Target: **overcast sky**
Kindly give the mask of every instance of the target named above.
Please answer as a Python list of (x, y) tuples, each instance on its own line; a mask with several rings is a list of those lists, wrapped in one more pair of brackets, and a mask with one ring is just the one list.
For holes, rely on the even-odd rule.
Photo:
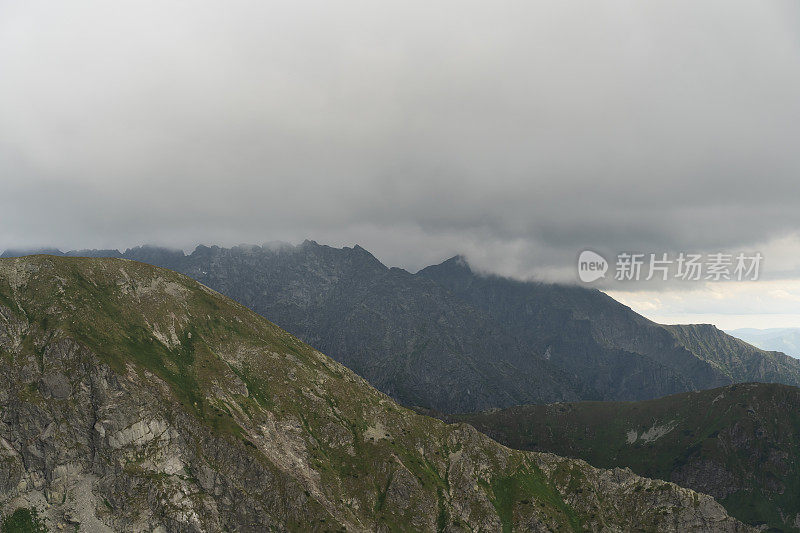
[(680, 287), (626, 286), (611, 293), (654, 318), (678, 322), (705, 315), (721, 326), (800, 325), (800, 149), (800, 8), (795, 0), (614, 1), (319, 1), (93, 1), (50, 2), (0, 0), (0, 248), (51, 246), (63, 248), (126, 247), (147, 243), (189, 248), (199, 243), (224, 245), (310, 238), (334, 245), (362, 244), (386, 263), (412, 270), (462, 252), (479, 268), (510, 275), (574, 281), (576, 256), (585, 247), (603, 252), (762, 251), (768, 284)]

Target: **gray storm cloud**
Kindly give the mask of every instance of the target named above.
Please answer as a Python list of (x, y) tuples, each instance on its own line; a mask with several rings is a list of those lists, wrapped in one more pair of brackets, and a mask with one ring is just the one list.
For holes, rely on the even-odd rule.
[(51, 245), (64, 248), (123, 247), (144, 243), (189, 247), (199, 242), (227, 244), (310, 238), (333, 244), (361, 243), (388, 263), (412, 269), (461, 251), (485, 269), (520, 275), (566, 272), (581, 249), (650, 251), (755, 248), (800, 229), (800, 150), (800, 13), (793, 1), (417, 2), (109, 2), (0, 2), (0, 248)]

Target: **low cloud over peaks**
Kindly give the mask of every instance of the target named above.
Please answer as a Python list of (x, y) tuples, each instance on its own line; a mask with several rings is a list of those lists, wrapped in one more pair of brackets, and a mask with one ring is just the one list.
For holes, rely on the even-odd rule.
[(32, 2), (0, 5), (0, 169), (4, 193), (0, 198), (0, 246), (125, 247), (145, 242), (188, 248), (199, 242), (227, 244), (312, 238), (333, 244), (361, 243), (385, 262), (414, 269), (461, 252), (482, 269), (520, 276), (574, 277), (573, 263), (580, 249), (662, 251), (761, 247), (799, 228), (800, 199), (796, 187), (800, 158), (793, 145), (800, 134), (800, 82), (797, 8), (790, 2), (609, 2), (577, 5), (561, 2), (447, 2), (434, 5), (403, 2), (226, 2), (127, 2), (78, 1), (66, 6)]

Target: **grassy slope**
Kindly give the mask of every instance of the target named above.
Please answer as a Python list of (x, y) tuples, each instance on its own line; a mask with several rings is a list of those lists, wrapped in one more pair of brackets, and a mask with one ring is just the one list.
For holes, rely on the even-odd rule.
[[(752, 524), (767, 524), (778, 529), (797, 531), (793, 524), (800, 509), (800, 388), (770, 384), (740, 384), (712, 390), (675, 395), (660, 399), (637, 402), (589, 402), (520, 407), (488, 413), (455, 416), (447, 419), (466, 421), (503, 443), (518, 449), (540, 450), (583, 459), (598, 467), (627, 466), (640, 475), (675, 481), (712, 494), (717, 490), (719, 498), (733, 516)], [(669, 432), (649, 442), (643, 435), (650, 430), (648, 437), (657, 437), (659, 427)], [(726, 489), (734, 487), (729, 495)]]

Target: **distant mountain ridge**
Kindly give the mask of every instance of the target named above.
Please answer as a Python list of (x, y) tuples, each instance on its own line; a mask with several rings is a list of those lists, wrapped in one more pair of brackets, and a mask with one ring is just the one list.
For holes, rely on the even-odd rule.
[(454, 413), (525, 404), (585, 400), (639, 400), (747, 381), (764, 381), (800, 385), (800, 362), (781, 354), (757, 349), (710, 326), (663, 326), (650, 321), (598, 290), (583, 287), (519, 281), (473, 272), (463, 257), (455, 257), (414, 274), (398, 268), (388, 268), (361, 246), (338, 249), (307, 241), (299, 245), (218, 247), (198, 246), (191, 254), (155, 247), (136, 247), (123, 252), (93, 251), (69, 252), (65, 255), (105, 256), (111, 254), (172, 269), (187, 275), (249, 307), (357, 372), (378, 388), (404, 404)]
[(765, 350), (776, 351), (782, 352), (795, 358), (800, 358), (800, 328), (772, 328), (764, 329), (743, 328), (739, 329), (726, 331), (727, 333), (744, 341)]

